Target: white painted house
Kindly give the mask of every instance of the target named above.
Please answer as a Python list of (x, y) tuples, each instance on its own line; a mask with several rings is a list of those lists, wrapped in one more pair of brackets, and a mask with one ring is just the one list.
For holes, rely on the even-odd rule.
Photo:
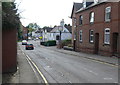
[[(61, 32), (61, 40), (71, 39), (72, 38), (72, 34), (71, 33), (64, 25), (64, 21), (63, 19), (60, 23), (60, 26), (64, 27), (63, 28), (63, 30)], [(47, 36), (48, 38), (48, 40), (57, 40), (57, 37), (60, 37), (60, 31), (58, 29), (59, 26), (54, 27), (50, 32), (49, 32)]]

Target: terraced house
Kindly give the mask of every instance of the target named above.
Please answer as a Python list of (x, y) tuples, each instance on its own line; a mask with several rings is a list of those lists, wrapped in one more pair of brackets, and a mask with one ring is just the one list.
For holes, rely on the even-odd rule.
[(90, 53), (100, 54), (101, 55), (114, 56), (118, 56), (118, 53), (120, 53), (120, 2), (94, 2), (85, 0), (82, 4), (84, 5), (78, 10), (71, 15), (73, 25), (74, 33), (72, 35), (76, 36), (75, 39), (76, 40), (74, 46), (75, 44), (75, 50), (78, 51)]

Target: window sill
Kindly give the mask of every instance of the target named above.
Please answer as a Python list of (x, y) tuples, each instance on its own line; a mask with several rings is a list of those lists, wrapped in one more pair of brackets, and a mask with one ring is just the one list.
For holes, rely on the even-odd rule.
[(110, 44), (104, 43), (103, 46), (110, 46)]
[(95, 22), (90, 22), (90, 25), (93, 25), (94, 23)]
[(83, 24), (82, 24), (78, 26), (83, 26)]
[(111, 20), (105, 20), (106, 24), (107, 23), (111, 22)]
[(81, 43), (82, 43), (82, 41), (78, 41)]
[(94, 42), (89, 42), (90, 44), (94, 44)]

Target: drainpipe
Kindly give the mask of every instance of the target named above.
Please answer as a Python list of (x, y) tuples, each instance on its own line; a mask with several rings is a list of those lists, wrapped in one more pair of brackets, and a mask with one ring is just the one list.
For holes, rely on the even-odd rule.
[[(118, 47), (118, 51), (119, 55), (118, 53), (119, 57), (120, 57), (120, 24), (118, 24), (118, 35), (119, 33), (118, 40), (119, 38), (118, 42), (119, 40), (118, 44), (119, 42)], [(119, 7), (118, 8), (118, 14), (119, 12), (118, 17), (118, 23), (120, 23), (120, 0), (118, 3)]]
[(2, 26), (2, 19), (1, 21), (2, 17), (2, 4), (1, 0), (0, 1), (0, 84), (2, 84), (2, 28), (1, 30)]

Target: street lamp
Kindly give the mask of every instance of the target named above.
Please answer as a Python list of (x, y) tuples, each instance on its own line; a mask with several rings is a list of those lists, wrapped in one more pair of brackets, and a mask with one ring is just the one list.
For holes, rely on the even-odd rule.
[(63, 29), (63, 27), (62, 26), (58, 26), (58, 29), (60, 33), (60, 37), (59, 40), (61, 40), (61, 36)]
[(63, 30), (63, 26), (58, 26), (58, 29), (60, 33), (59, 41), (59, 45), (61, 49), (61, 35)]

